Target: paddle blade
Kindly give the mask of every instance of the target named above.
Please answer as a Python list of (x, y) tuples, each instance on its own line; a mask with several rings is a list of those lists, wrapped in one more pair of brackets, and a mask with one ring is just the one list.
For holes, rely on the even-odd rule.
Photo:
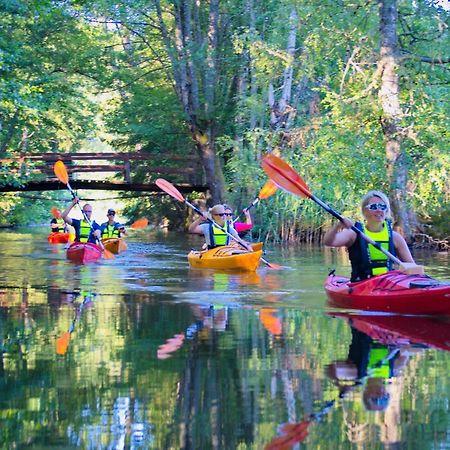
[(261, 166), (266, 173), (278, 186), (287, 191), (296, 195), (309, 198), (312, 196), (308, 186), (296, 171), (284, 161), (280, 158), (272, 154), (268, 154), (261, 160)]
[(70, 332), (66, 331), (61, 337), (56, 340), (56, 353), (60, 355), (64, 355), (67, 351), (67, 349), (69, 344), (70, 336)]
[(142, 218), (137, 220), (132, 224), (129, 226), (133, 229), (141, 229), (147, 227), (149, 222), (147, 218)]
[(54, 218), (59, 219), (61, 217), (61, 213), (60, 212), (56, 207), (52, 207), (51, 209), (51, 213)]
[(161, 178), (158, 178), (155, 182), (156, 185), (162, 190), (177, 200), (184, 202), (185, 200), (183, 196), (175, 186), (166, 180)]
[(103, 251), (103, 257), (106, 259), (114, 259), (115, 257), (113, 253), (108, 250), (104, 248)]
[(291, 449), (295, 444), (303, 442), (309, 434), (308, 429), (311, 421), (304, 421), (304, 422), (293, 424), (286, 424), (283, 426), (281, 428), (282, 435), (274, 438), (267, 446), (266, 444), (265, 450), (284, 450)]
[(278, 188), (278, 187), (270, 178), (261, 189), (258, 195), (259, 199), (264, 199), (269, 197), (275, 193)]
[(273, 263), (268, 262), (266, 259), (262, 258), (261, 257), (261, 262), (265, 264), (268, 268), (272, 269), (281, 270), (289, 268), (287, 266), (283, 266)]
[(68, 184), (69, 180), (68, 173), (63, 161), (59, 160), (54, 165), (54, 172), (56, 176), (59, 180), (60, 181), (65, 184)]

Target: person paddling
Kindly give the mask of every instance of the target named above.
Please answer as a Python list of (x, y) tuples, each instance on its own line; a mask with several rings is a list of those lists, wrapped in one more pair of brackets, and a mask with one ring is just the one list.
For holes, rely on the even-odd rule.
[[(220, 246), (230, 245), (234, 240), (228, 235), (231, 235), (244, 244), (249, 251), (254, 251), (249, 244), (241, 239), (236, 231), (226, 220), (227, 214), (224, 205), (218, 204), (209, 209), (208, 213), (202, 212), (202, 216), (198, 218), (190, 225), (189, 230), (190, 233), (199, 234), (203, 234), (206, 241), (207, 248), (210, 249)], [(210, 219), (222, 228), (217, 227), (212, 223), (207, 220)]]
[(64, 220), (61, 216), (61, 215), (60, 211), (55, 208), (54, 212), (52, 211), (55, 217), (51, 220), (50, 225), (51, 223), (51, 232), (54, 233), (64, 233), (68, 232), (68, 229), (66, 224)]
[(122, 236), (127, 234), (123, 225), (115, 221), (115, 210), (111, 209), (108, 209), (107, 214), (108, 221), (101, 224), (101, 235), (102, 239), (111, 238), (118, 238)]
[(243, 211), (246, 217), (246, 222), (238, 222), (233, 220), (233, 211), (231, 207), (225, 204), (224, 205), (226, 215), (227, 213), (226, 219), (234, 228), (240, 236), (245, 235), (253, 226), (252, 219), (249, 211), (246, 207)]
[[(363, 280), (393, 270), (392, 261), (383, 253), (370, 244), (354, 231), (350, 229), (353, 225), (353, 221), (345, 217), (327, 232), (324, 237), (324, 245), (332, 247), (347, 247), (352, 268), (351, 281)], [(354, 226), (364, 233), (403, 262), (416, 264), (404, 238), (397, 232), (392, 229), (390, 218), (390, 204), (386, 195), (379, 191), (370, 191), (363, 198), (361, 202), (361, 210), (366, 223), (355, 222)]]
[(91, 221), (91, 218), (93, 210), (91, 204), (85, 204), (82, 209), (84, 214), (90, 223), (84, 219), (75, 219), (67, 216), (72, 209), (79, 201), (78, 197), (74, 197), (69, 207), (63, 212), (61, 216), (66, 223), (73, 226), (75, 230), (75, 242), (86, 242), (97, 243), (101, 236), (101, 232), (100, 227), (95, 221)]

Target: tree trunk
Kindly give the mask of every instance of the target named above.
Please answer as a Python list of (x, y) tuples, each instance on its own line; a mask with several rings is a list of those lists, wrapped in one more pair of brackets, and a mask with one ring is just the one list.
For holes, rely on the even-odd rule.
[(413, 234), (408, 213), (406, 197), (406, 189), (408, 177), (408, 170), (404, 153), (401, 148), (403, 137), (403, 131), (401, 126), (402, 112), (399, 99), (399, 82), (397, 72), (399, 57), (398, 51), (397, 22), (398, 15), (397, 6), (397, 0), (380, 0), (380, 58), (379, 62), (381, 77), (381, 86), (379, 92), (379, 97), (383, 111), (381, 123), (385, 139), (385, 147), (387, 163), (387, 170), (388, 180), (391, 187), (392, 208), (399, 228), (407, 240), (411, 240)]

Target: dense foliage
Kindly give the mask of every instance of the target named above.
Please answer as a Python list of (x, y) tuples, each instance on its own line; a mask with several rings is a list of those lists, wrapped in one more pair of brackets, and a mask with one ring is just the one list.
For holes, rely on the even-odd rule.
[[(276, 150), (300, 172), (316, 195), (335, 206), (341, 213), (355, 216), (360, 196), (370, 188), (380, 188), (390, 193), (403, 192), (397, 208), (407, 210), (416, 233), (422, 233), (421, 223), (430, 225), (424, 232), (445, 239), (450, 233), (448, 226), (449, 174), (449, 77), (448, 73), (449, 11), (432, 1), (386, 0), (380, 3), (395, 8), (397, 48), (395, 57), (397, 110), (391, 117), (382, 95), (383, 82), (380, 24), (385, 19), (377, 1), (324, 1), (300, 0), (227, 2), (179, 0), (123, 1), (49, 1), (1, 2), (0, 129), (0, 151), (5, 159), (20, 151), (76, 151), (85, 138), (108, 132), (109, 142), (115, 150), (132, 151), (137, 147), (150, 154), (135, 176), (138, 181), (148, 180), (151, 167), (164, 161), (164, 154), (198, 154), (203, 164), (205, 180), (211, 187), (212, 201), (225, 200), (240, 210), (252, 200), (266, 180), (258, 162), (263, 153)], [(331, 219), (310, 202), (280, 193), (261, 203), (255, 216), (256, 230), (277, 240), (294, 240), (315, 238)], [(130, 203), (129, 213), (138, 215), (150, 210), (155, 218), (168, 207), (143, 198)], [(388, 165), (401, 164), (408, 179), (402, 186), (397, 186)], [(386, 142), (392, 139), (399, 143), (400, 153), (390, 162), (386, 150)], [(0, 184), (12, 181), (5, 161), (0, 170)], [(396, 129), (389, 134), (389, 121)], [(170, 219), (180, 213), (174, 209)]]

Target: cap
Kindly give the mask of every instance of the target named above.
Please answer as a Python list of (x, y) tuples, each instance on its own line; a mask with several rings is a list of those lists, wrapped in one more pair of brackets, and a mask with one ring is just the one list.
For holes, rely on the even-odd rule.
[(115, 211), (112, 209), (108, 209), (107, 214), (109, 215), (110, 214), (114, 214), (115, 216)]

